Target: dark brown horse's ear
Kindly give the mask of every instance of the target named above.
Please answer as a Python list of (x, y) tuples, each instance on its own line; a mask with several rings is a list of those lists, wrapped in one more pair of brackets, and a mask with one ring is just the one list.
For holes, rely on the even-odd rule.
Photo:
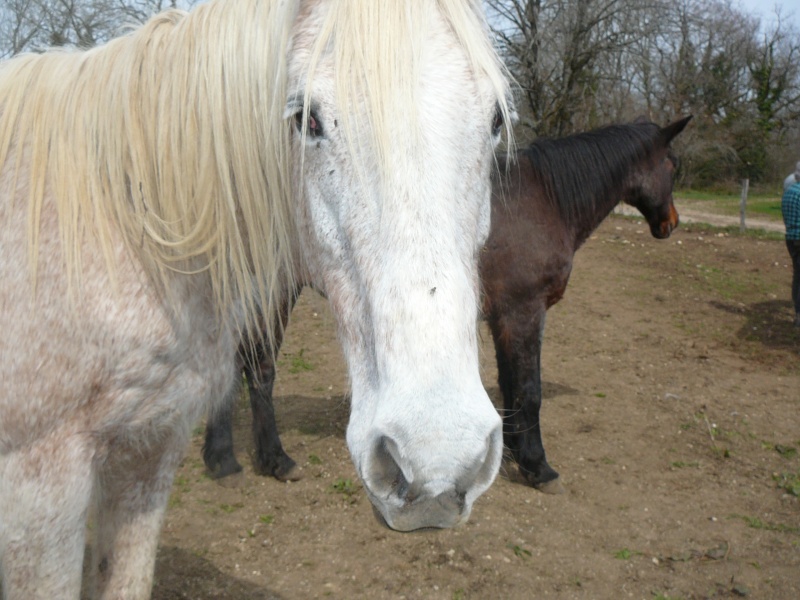
[(688, 123), (693, 118), (693, 114), (674, 122), (661, 129), (661, 134), (664, 138), (666, 143), (668, 144), (679, 134), (680, 134)]

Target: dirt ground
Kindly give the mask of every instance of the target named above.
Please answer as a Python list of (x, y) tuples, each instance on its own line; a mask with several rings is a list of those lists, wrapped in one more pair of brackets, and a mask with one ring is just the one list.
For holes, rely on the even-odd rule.
[[(667, 241), (653, 240), (641, 221), (612, 215), (578, 254), (567, 296), (549, 312), (543, 361), (545, 401), (541, 420), (550, 463), (560, 472), (567, 493), (550, 497), (514, 481), (512, 464), (475, 506), (470, 523), (455, 530), (399, 534), (378, 525), (349, 458), (344, 439), (348, 415), (346, 374), (325, 300), (307, 289), (293, 315), (279, 363), (276, 409), (285, 447), (301, 466), (305, 477), (294, 484), (254, 475), (247, 456), (252, 447), (248, 409), (243, 399), (236, 420), (237, 451), (245, 472), (220, 484), (206, 477), (200, 456), (202, 423), (198, 428), (176, 481), (161, 538), (154, 599), (430, 598), (435, 599), (686, 599), (713, 598), (800, 599), (800, 333), (791, 323), (789, 258), (783, 242), (730, 235), (685, 224)], [(483, 327), (483, 378), (490, 395), (499, 402), (491, 337)]]

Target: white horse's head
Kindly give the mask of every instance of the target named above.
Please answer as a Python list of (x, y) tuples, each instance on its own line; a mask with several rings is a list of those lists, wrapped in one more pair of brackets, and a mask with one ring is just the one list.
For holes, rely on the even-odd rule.
[(375, 508), (390, 527), (399, 530), (453, 526), (467, 520), (474, 500), (493, 483), (502, 455), (501, 420), (481, 384), (476, 336), (479, 286), (476, 259), (489, 230), (490, 173), (495, 149), (509, 115), (507, 82), (488, 41), (478, 1), (444, 0), (405, 2), (306, 2), (300, 11), (290, 54), (288, 115), (296, 124), (293, 146), (299, 200), (298, 221), (311, 280), (330, 298), (352, 381), (352, 406), (347, 440), (355, 465)]

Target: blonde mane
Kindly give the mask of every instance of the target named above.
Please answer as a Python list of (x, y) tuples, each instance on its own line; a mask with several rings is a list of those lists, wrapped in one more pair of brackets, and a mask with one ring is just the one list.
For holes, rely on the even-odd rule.
[(271, 315), (291, 275), (292, 216), (289, 129), (283, 114), (286, 97), (286, 50), (295, 12), (294, 3), (278, 1), (210, 1), (188, 14), (174, 10), (156, 16), (138, 30), (84, 53), (58, 51), (19, 57), (0, 66), (0, 172), (13, 178), (11, 190), (28, 189), (30, 266), (35, 282), (38, 259), (40, 218), (45, 200), (51, 198), (58, 212), (61, 239), (69, 281), (80, 280), (83, 243), (93, 240), (114, 277), (113, 239), (120, 235), (161, 289), (169, 294), (169, 280), (177, 272), (207, 272), (221, 314), (236, 301), (244, 302), (245, 320), (235, 326), (254, 327), (259, 309)]
[[(369, 124), (368, 128), (349, 121), (349, 110), (341, 110), (341, 118), (352, 150), (358, 137), (363, 140), (362, 130), (371, 132), (371, 139), (366, 141), (379, 162), (381, 174), (393, 172), (390, 166), (404, 150), (398, 144), (398, 131), (406, 138), (416, 132), (416, 116), (423, 108), (415, 96), (420, 60), (419, 52), (430, 32), (428, 19), (434, 11), (439, 11), (467, 53), (473, 72), (488, 75), (504, 119), (509, 148), (513, 148), (511, 95), (509, 85), (511, 77), (492, 45), (480, 0), (415, 0), (411, 2), (364, 0), (349, 0), (331, 3), (310, 54), (303, 106), (307, 116), (311, 103), (313, 73), (322, 55), (333, 47), (337, 102), (341, 108), (357, 105), (360, 100), (365, 100)], [(387, 181), (383, 183), (391, 190), (393, 183)]]

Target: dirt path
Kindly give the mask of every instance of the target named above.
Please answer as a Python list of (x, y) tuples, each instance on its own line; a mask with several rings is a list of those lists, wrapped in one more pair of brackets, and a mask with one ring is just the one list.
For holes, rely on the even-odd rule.
[[(740, 224), (740, 218), (736, 216), (714, 214), (703, 210), (682, 204), (677, 199), (676, 204), (680, 204), (679, 209), (681, 223), (685, 224), (692, 223), (703, 223), (719, 227), (738, 227)], [(757, 218), (747, 217), (745, 224), (748, 229), (761, 229), (767, 231), (783, 233), (785, 229), (782, 222), (765, 218)], [(620, 205), (617, 210), (619, 214), (623, 214), (627, 216), (638, 216), (639, 214), (635, 208), (625, 205)]]
[[(200, 457), (200, 427), (176, 480), (159, 552), (154, 599), (370, 598), (479, 599), (664, 599), (737, 598), (793, 600), (800, 596), (800, 334), (791, 325), (788, 257), (782, 243), (695, 231), (687, 221), (668, 241), (654, 241), (640, 221), (611, 217), (577, 255), (572, 281), (563, 301), (549, 312), (543, 363), (546, 402), (541, 419), (550, 462), (561, 472), (567, 492), (560, 496), (545, 496), (502, 475), (476, 506), (469, 524), (453, 531), (400, 534), (381, 529), (355, 476), (343, 438), (348, 416), (346, 377), (325, 300), (306, 290), (293, 317), (280, 363), (276, 407), (285, 445), (304, 470), (303, 481), (285, 484), (255, 476), (247, 463), (249, 419), (244, 403), (239, 409), (236, 432), (245, 473), (221, 486), (205, 477)], [(491, 396), (499, 397), (490, 335), (483, 329), (483, 376)]]

